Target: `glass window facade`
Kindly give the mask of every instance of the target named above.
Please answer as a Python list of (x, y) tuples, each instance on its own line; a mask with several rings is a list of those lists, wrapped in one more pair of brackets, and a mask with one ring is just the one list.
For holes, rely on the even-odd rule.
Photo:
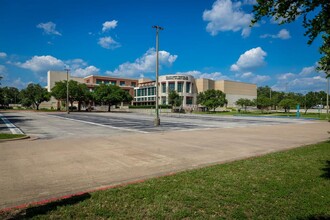
[(175, 83), (174, 82), (170, 82), (169, 85), (169, 92), (176, 90), (175, 89)]
[(183, 92), (183, 82), (178, 82), (177, 87), (178, 85), (177, 89), (177, 92)]
[(191, 84), (192, 83), (188, 82), (186, 84), (186, 93), (190, 93), (191, 89)]
[(189, 105), (193, 104), (193, 97), (186, 97), (186, 104)]
[(162, 83), (161, 86), (162, 84), (162, 93), (166, 93), (166, 83)]

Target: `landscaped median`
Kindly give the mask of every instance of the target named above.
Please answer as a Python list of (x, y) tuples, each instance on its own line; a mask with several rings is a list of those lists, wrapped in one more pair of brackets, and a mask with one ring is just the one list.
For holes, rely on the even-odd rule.
[(24, 134), (12, 134), (4, 133), (0, 133), (0, 142), (3, 141), (16, 140), (28, 138), (28, 136)]
[(220, 218), (228, 219), (330, 219), (330, 141), (286, 151), (275, 153), (264, 156), (182, 172), (174, 175), (151, 179), (143, 182), (86, 194), (42, 205), (34, 206), (0, 214), (0, 218), (9, 218), (64, 219), (104, 219), (108, 218), (119, 219), (179, 219), (183, 218), (194, 219), (216, 219)]

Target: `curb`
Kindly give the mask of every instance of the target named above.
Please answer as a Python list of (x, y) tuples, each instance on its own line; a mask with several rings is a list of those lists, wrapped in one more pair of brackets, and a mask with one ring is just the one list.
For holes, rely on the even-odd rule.
[(26, 136), (16, 138), (6, 139), (0, 139), (0, 142), (14, 141), (28, 139), (31, 137), (27, 135), (24, 135)]

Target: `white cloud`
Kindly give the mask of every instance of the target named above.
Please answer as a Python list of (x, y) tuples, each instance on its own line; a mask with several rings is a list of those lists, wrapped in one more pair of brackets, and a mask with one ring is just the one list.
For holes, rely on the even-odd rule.
[(253, 76), (253, 73), (251, 72), (247, 72), (240, 75), (242, 76), (239, 77), (244, 78), (249, 78)]
[(44, 33), (48, 35), (57, 35), (61, 36), (62, 34), (56, 30), (56, 24), (52, 22), (48, 22), (46, 23), (41, 23), (36, 26), (38, 28), (43, 29)]
[(243, 81), (256, 84), (260, 84), (270, 80), (271, 78), (270, 76), (264, 75), (258, 75), (254, 74), (251, 72), (244, 72), (246, 73), (238, 74), (240, 73), (235, 74), (235, 77), (240, 80), (241, 79), (243, 79)]
[(316, 71), (316, 66), (311, 66), (309, 67), (304, 67), (299, 74), (300, 75), (310, 75), (311, 73), (315, 73)]
[(0, 52), (0, 58), (6, 58), (7, 56), (8, 55), (4, 52)]
[(0, 65), (0, 75), (2, 75), (2, 76), (6, 74), (7, 70), (7, 69), (4, 65)]
[(257, 48), (250, 49), (240, 56), (237, 62), (230, 67), (231, 71), (239, 71), (243, 70), (252, 69), (262, 66), (266, 63), (265, 62), (264, 60), (267, 55), (268, 54), (264, 51), (263, 51), (261, 47), (257, 47)]
[(71, 68), (72, 69), (76, 69), (80, 68), (85, 67), (88, 65), (87, 62), (86, 62), (83, 60), (79, 58), (74, 59), (65, 61), (65, 64)]
[(110, 37), (101, 37), (103, 38), (99, 38), (98, 44), (102, 47), (108, 49), (115, 49), (119, 47), (121, 47), (120, 43), (117, 42)]
[(32, 81), (26, 82), (22, 81), (22, 80), (20, 77), (16, 79), (11, 83), (11, 86), (21, 89), (25, 88), (29, 85), (27, 84), (33, 83)]
[(48, 55), (44, 56), (35, 56), (23, 63), (16, 63), (16, 65), (22, 68), (28, 69), (34, 72), (46, 72), (49, 70), (61, 70), (63, 69), (65, 65), (64, 62), (52, 56)]
[(267, 81), (271, 79), (271, 77), (266, 75), (254, 75), (250, 80), (251, 83), (259, 84)]
[[(124, 63), (120, 65), (113, 71), (107, 71), (106, 74), (115, 76), (128, 77), (137, 77), (146, 73), (151, 73), (155, 71), (156, 53), (154, 48), (151, 48), (144, 54), (140, 58), (136, 59), (133, 63), (129, 62)], [(160, 68), (163, 66), (171, 66), (176, 60), (178, 56), (176, 55), (171, 55), (169, 52), (165, 51), (159, 51), (159, 62)]]
[(215, 80), (225, 79), (229, 79), (230, 78), (224, 75), (220, 72), (204, 73), (200, 71), (194, 70), (192, 71), (182, 72), (178, 72), (175, 74), (182, 75), (191, 75), (195, 78), (197, 79), (199, 78), (203, 78)]
[(286, 74), (282, 74), (278, 76), (278, 79), (281, 80), (289, 80), (295, 77), (297, 75), (293, 73), (284, 73)]
[(288, 30), (284, 29), (280, 30), (278, 34), (274, 35), (268, 34), (261, 35), (260, 38), (272, 38), (276, 39), (276, 38), (284, 40), (292, 38), (291, 37), (290, 32)]
[(116, 27), (118, 23), (118, 21), (114, 20), (110, 21), (107, 21), (103, 23), (102, 33), (103, 32), (105, 32), (112, 29), (116, 28)]
[(98, 75), (100, 71), (101, 70), (94, 66), (87, 66), (89, 67), (81, 68), (77, 68), (72, 70), (71, 73), (72, 76), (83, 77), (90, 75)]
[[(275, 90), (282, 91), (292, 91), (304, 93), (310, 91), (316, 91), (325, 90), (326, 88), (326, 81), (325, 74), (322, 74), (315, 71), (315, 66), (311, 66), (309, 67), (305, 67), (298, 73), (288, 73), (280, 74), (277, 76), (277, 80), (276, 84), (271, 87)], [(313, 73), (316, 75), (311, 75)]]
[[(218, 0), (214, 2), (211, 10), (205, 10), (203, 13), (203, 20), (209, 22), (207, 25), (206, 30), (211, 33), (212, 37), (218, 34), (218, 32), (232, 31), (235, 32), (242, 30), (241, 34), (244, 38), (250, 35), (251, 29), (249, 26), (254, 15), (244, 13), (241, 8), (242, 4), (240, 1), (234, 2), (230, 0)], [(245, 1), (244, 3), (252, 2), (250, 1)]]

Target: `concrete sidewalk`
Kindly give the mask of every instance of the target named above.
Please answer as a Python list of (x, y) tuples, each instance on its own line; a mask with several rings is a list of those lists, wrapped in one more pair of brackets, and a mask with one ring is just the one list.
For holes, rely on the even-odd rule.
[(0, 208), (4, 208), (80, 192), (92, 190), (103, 187), (136, 180), (143, 179), (216, 163), (221, 163), (283, 150), (322, 141), (329, 139), (330, 122), (314, 122), (303, 124), (291, 124), (271, 126), (264, 126), (241, 128), (224, 128), (201, 131), (182, 131), (147, 134), (129, 134), (116, 137), (89, 138), (50, 140), (25, 140), (13, 142), (1, 143), (0, 148)]

